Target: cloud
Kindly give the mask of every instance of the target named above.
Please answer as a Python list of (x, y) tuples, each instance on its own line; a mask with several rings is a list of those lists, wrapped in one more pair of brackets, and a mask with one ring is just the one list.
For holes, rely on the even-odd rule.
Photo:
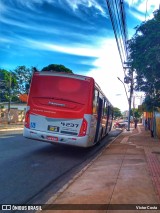
[(107, 17), (106, 16), (106, 12), (102, 6), (97, 2), (99, 1), (93, 0), (59, 0), (59, 1), (62, 5), (66, 5), (66, 4), (75, 12), (73, 13), (78, 13), (76, 12), (82, 8), (79, 7), (83, 7), (82, 6), (86, 8), (95, 8), (93, 9), (97, 10), (97, 12), (103, 16)]
[(135, 17), (137, 19), (141, 21), (145, 21), (145, 17), (147, 21), (147, 19), (149, 19), (153, 18), (153, 11), (157, 10), (158, 8), (159, 10), (159, 1), (155, 1), (147, 0), (149, 1), (145, 0), (146, 1), (142, 0), (125, 0), (125, 1), (129, 6), (130, 8), (129, 13)]
[(140, 21), (143, 22), (145, 19), (145, 15), (136, 11), (129, 11), (130, 15), (134, 17)]
[[(94, 78), (97, 83), (98, 83), (102, 90), (106, 95), (107, 97), (114, 106), (120, 108), (121, 110), (125, 110), (128, 109), (128, 105), (127, 98), (125, 94), (124, 85), (116, 78), (119, 77), (123, 80), (124, 76), (124, 74), (121, 63), (119, 53), (118, 55), (117, 45), (114, 38), (112, 39), (104, 39), (101, 46), (99, 50), (99, 57), (92, 63), (98, 67), (93, 69), (92, 69), (85, 74), (88, 76), (90, 76)], [(121, 96), (117, 96), (117, 94), (122, 94)]]
[(139, 3), (141, 4), (139, 4), (137, 9), (139, 10), (137, 11), (142, 11), (140, 12), (146, 13), (146, 9), (147, 11), (147, 12), (149, 15), (153, 13), (153, 11), (159, 8), (159, 2), (158, 1), (154, 1), (154, 2), (149, 0), (147, 1), (143, 1)]
[(5, 4), (4, 5), (2, 1), (0, 1), (0, 12), (1, 14), (7, 12), (7, 8)]
[(1, 17), (1, 23), (3, 23), (15, 26), (22, 28), (29, 29), (33, 29), (35, 28), (27, 24), (25, 24), (20, 21), (12, 20), (7, 18)]
[(1, 37), (0, 38), (0, 42), (7, 43), (13, 43), (13, 41), (9, 39)]
[[(80, 19), (73, 17), (73, 10), (68, 14), (66, 11), (68, 7), (68, 4), (65, 4), (63, 8), (59, 8), (61, 3), (55, 3), (60, 1), (48, 0), (25, 0), (27, 1), (19, 0), (12, 1), (8, 0), (5, 6), (6, 12), (1, 14), (1, 18), (0, 21), (8, 32), (10, 27), (12, 27), (12, 38), (16, 35), (21, 35), (23, 32), (23, 36), (27, 36), (33, 38), (41, 36), (45, 34), (45, 36), (49, 41), (53, 40), (64, 40), (70, 42), (70, 40), (75, 41), (80, 39), (80, 42), (84, 43), (85, 42), (89, 42), (90, 37), (97, 35), (96, 41), (98, 38), (98, 34), (105, 33), (102, 31), (106, 28), (102, 27), (101, 26), (101, 30), (97, 29), (96, 22), (93, 24), (88, 24), (85, 20), (90, 18), (94, 22), (91, 15), (86, 15), (85, 19), (83, 15), (79, 13), (79, 8), (75, 14), (79, 14), (82, 17)], [(81, 5), (79, 1), (77, 1), (77, 6)], [(48, 5), (42, 5), (47, 1)], [(71, 4), (73, 2), (67, 1)], [(34, 8), (35, 7), (35, 11), (32, 11)], [(4, 0), (1, 0), (2, 4)], [(27, 10), (31, 8), (32, 10)], [(53, 36), (58, 36), (58, 38)], [(84, 0), (81, 2), (84, 3)], [(64, 4), (65, 0), (63, 0)], [(38, 5), (42, 7), (38, 7)], [(0, 32), (2, 34), (4, 32)]]
[[(37, 6), (41, 6), (45, 3), (51, 4), (55, 2), (54, 0), (24, 0), (26, 1), (22, 0), (14, 0), (14, 1), (18, 1), (17, 2), (21, 8), (21, 6), (22, 6), (32, 10), (37, 10)], [(7, 0), (10, 1), (12, 0)]]
[(0, 7), (1, 13), (7, 11), (6, 8), (12, 7), (12, 10), (16, 4), (17, 9), (18, 8), (20, 8), (23, 10), (30, 9), (28, 10), (34, 11), (37, 13), (38, 13), (40, 8), (41, 8), (46, 4), (58, 7), (60, 7), (64, 10), (72, 10), (73, 13), (74, 11), (74, 15), (79, 16), (80, 13), (78, 12), (82, 11), (84, 12), (83, 10), (84, 8), (89, 9), (94, 8), (95, 12), (96, 10), (95, 14), (98, 14), (102, 16), (107, 17), (106, 9), (102, 6), (103, 0), (100, 5), (98, 2), (99, 1), (93, 0), (14, 0), (14, 2), (11, 0), (7, 0), (7, 5), (5, 1), (6, 0), (1, 0), (0, 3)]
[(97, 45), (93, 46), (88, 44), (88, 45), (79, 44), (65, 45), (58, 45), (56, 44), (43, 41), (37, 41), (32, 39), (22, 38), (21, 37), (23, 45), (27, 47), (30, 46), (30, 48), (41, 50), (50, 51), (55, 51), (64, 53), (69, 54), (83, 56), (98, 57), (100, 49), (99, 51), (96, 46)]

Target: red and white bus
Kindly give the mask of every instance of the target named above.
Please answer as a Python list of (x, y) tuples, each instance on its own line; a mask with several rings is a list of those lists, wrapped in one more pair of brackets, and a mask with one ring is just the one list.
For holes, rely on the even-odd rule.
[(95, 82), (93, 78), (74, 74), (60, 73), (49, 71), (44, 71), (40, 72), (35, 72), (33, 75), (29, 93), (27, 107), (26, 111), (24, 132), (23, 135), (28, 138), (35, 139), (42, 141), (53, 143), (59, 143), (83, 147), (87, 147), (95, 145), (98, 142), (111, 130), (113, 114), (113, 107), (99, 87)]

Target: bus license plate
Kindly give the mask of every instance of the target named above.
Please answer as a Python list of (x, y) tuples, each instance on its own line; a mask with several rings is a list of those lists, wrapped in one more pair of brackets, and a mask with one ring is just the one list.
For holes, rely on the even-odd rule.
[(51, 136), (47, 136), (47, 139), (51, 141), (58, 141), (58, 137)]
[(55, 126), (50, 126), (49, 124), (48, 129), (50, 131), (55, 132), (59, 132), (59, 127)]

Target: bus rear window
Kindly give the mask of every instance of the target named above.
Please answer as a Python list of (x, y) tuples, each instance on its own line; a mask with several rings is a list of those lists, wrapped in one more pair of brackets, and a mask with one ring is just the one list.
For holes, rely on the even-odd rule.
[(34, 97), (49, 98), (61, 99), (74, 102), (85, 104), (88, 99), (89, 91), (89, 83), (88, 81), (65, 77), (53, 76), (35, 76), (32, 81), (31, 91), (30, 92), (30, 96)]

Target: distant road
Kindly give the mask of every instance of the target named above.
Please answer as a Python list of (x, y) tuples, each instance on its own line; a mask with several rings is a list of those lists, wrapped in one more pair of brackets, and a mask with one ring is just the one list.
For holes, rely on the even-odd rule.
[(67, 182), (72, 178), (75, 173), (79, 171), (102, 150), (104, 146), (116, 137), (120, 132), (119, 130), (114, 130), (106, 137), (102, 140), (100, 145), (87, 149), (68, 146), (50, 144), (36, 141), (24, 138), (21, 132), (14, 132), (14, 134), (10, 132), (0, 133), (0, 169), (1, 167), (0, 176), (0, 204), (17, 204), (38, 203), (43, 204), (57, 191)]

